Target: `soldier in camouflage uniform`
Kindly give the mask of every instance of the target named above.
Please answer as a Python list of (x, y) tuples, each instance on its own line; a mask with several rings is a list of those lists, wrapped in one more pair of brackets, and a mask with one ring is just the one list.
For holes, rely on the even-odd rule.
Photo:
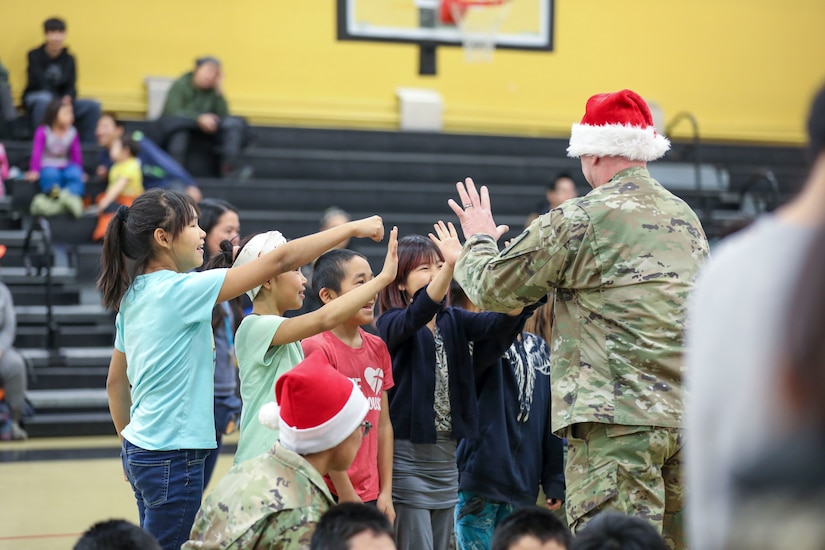
[(683, 548), (681, 459), (683, 443), (682, 337), (685, 321), (685, 302), (699, 267), (709, 250), (700, 222), (688, 205), (658, 184), (647, 171), (646, 162), (663, 156), (670, 143), (655, 131), (647, 104), (636, 94), (628, 90), (591, 97), (581, 124), (574, 124), (568, 155), (581, 158), (583, 174), (594, 189), (584, 197), (570, 200), (537, 219), (500, 253), (495, 241), (508, 229), (493, 222), (486, 187), (478, 195), (471, 179), (457, 185), (462, 206), (451, 200), (449, 204), (459, 217), (467, 239), (454, 276), (474, 303), (487, 310), (506, 311), (536, 302), (551, 289), (556, 289), (554, 336), (552, 346), (552, 393), (553, 431), (568, 438), (568, 462), (566, 468), (568, 521), (574, 533), (602, 510), (611, 509), (646, 518), (658, 527), (672, 548)]
[(322, 514), (335, 504), (322, 477), (329, 471), (347, 471), (361, 445), (362, 431), (370, 428), (364, 422), (368, 409), (368, 402), (358, 387), (329, 364), (323, 354), (319, 352), (311, 355), (276, 381), (277, 407), (265, 407), (258, 418), (266, 425), (280, 430), (280, 440), (269, 452), (234, 466), (209, 495), (197, 514), (190, 538), (182, 549), (296, 549), (309, 548), (312, 535)]

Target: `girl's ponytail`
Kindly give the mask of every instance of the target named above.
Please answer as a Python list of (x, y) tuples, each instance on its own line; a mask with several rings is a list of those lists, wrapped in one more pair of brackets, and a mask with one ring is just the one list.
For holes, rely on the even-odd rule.
[(121, 205), (116, 214), (110, 221), (105, 232), (101, 262), (101, 272), (96, 284), (102, 293), (103, 305), (108, 309), (119, 310), (120, 301), (131, 283), (126, 263), (126, 254), (124, 250), (124, 237), (128, 220), (129, 207)]

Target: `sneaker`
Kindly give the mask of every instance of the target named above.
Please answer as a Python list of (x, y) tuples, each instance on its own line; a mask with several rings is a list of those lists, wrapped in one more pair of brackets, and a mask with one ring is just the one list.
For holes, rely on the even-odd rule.
[(71, 213), (75, 218), (79, 218), (83, 216), (84, 206), (82, 198), (72, 194), (65, 189), (60, 192), (59, 199), (61, 203), (69, 213)]
[(243, 182), (251, 178), (254, 174), (254, 168), (250, 165), (244, 165), (239, 168), (232, 169), (224, 172), (223, 178), (233, 180), (237, 182)]
[(18, 441), (27, 440), (29, 435), (27, 433), (15, 420), (12, 424), (12, 440)]

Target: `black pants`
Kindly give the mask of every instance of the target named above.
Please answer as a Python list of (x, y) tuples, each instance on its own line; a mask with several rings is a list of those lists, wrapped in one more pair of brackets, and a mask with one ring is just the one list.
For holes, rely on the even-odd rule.
[(210, 134), (202, 131), (195, 120), (180, 116), (169, 115), (161, 117), (158, 121), (157, 133), (159, 141), (166, 150), (180, 165), (188, 168), (187, 158), (195, 141), (204, 143), (219, 154), (221, 172), (226, 172), (236, 167), (240, 154), (249, 141), (250, 134), (248, 125), (243, 118), (231, 116), (221, 118), (216, 133)]

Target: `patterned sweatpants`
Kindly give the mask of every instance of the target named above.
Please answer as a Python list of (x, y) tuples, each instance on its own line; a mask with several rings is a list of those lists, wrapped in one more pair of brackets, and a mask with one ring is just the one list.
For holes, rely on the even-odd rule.
[(567, 427), (568, 453), (565, 473), (566, 481), (566, 508), (568, 523), (574, 534), (599, 513), (606, 510), (613, 510), (646, 519), (656, 527), (673, 550), (685, 550), (682, 513), (683, 505), (683, 494), (681, 453), (683, 445), (683, 435), (681, 429), (644, 426), (629, 426), (594, 423), (580, 423)]

